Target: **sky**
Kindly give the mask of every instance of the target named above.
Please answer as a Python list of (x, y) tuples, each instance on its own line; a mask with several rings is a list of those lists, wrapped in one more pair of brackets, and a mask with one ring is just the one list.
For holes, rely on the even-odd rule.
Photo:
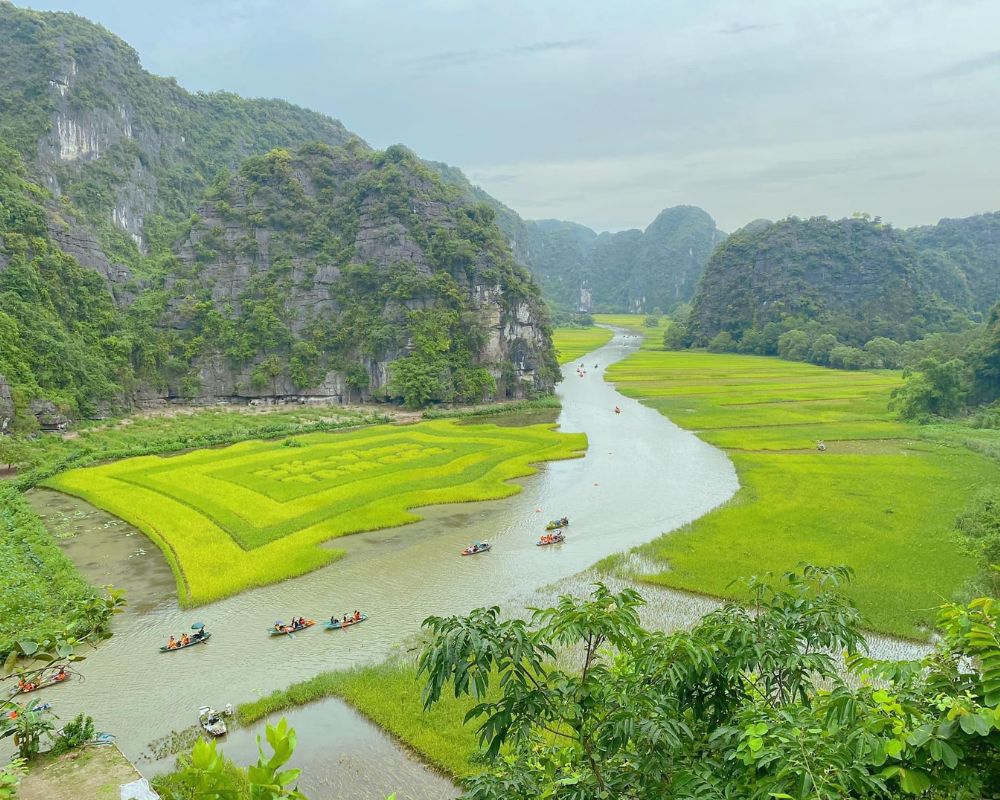
[(527, 218), (566, 218), (602, 231), (645, 227), (665, 206), (700, 205), (728, 232), (754, 219), (868, 212), (896, 225), (909, 226), (1000, 209), (1000, 1), (987, 0), (492, 0), (17, 0), (35, 9), (73, 11), (100, 23), (133, 45), (148, 71), (175, 78), (189, 90), (226, 90), (253, 97), (279, 97), (333, 116), (377, 148), (401, 142), (423, 157), (460, 166), (471, 180)]

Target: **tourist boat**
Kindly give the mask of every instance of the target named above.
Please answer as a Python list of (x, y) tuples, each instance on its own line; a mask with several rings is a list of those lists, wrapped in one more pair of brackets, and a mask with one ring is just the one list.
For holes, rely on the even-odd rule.
[(567, 517), (562, 517), (564, 518), (549, 521), (546, 526), (546, 530), (554, 530), (569, 526), (569, 521)]
[(191, 628), (197, 632), (190, 638), (187, 644), (183, 644), (178, 643), (174, 648), (164, 645), (159, 648), (160, 652), (172, 652), (206, 642), (211, 637), (210, 633), (204, 630), (204, 623), (198, 623), (192, 624)]
[(199, 723), (206, 732), (213, 736), (221, 736), (227, 734), (227, 727), (221, 714), (211, 707), (205, 706), (199, 707)]
[(287, 626), (282, 622), (276, 620), (275, 625), (267, 631), (273, 636), (287, 635), (295, 633), (315, 625), (315, 620), (309, 619), (305, 619), (300, 626), (294, 628)]
[(477, 542), (460, 551), (460, 555), (465, 556), (472, 555), (488, 551), (491, 549), (491, 545), (487, 542)]
[(355, 620), (352, 618), (346, 623), (342, 622), (342, 620), (332, 620), (325, 623), (325, 628), (329, 630), (338, 630), (358, 624), (368, 619), (368, 615), (363, 613), (359, 619)]
[(10, 690), (10, 696), (13, 697), (18, 695), (31, 693), (47, 687), (66, 682), (70, 678), (70, 673), (64, 671), (62, 672), (57, 672), (36, 682), (32, 681), (25, 681), (21, 682)]
[(565, 536), (560, 532), (558, 533), (552, 534), (539, 540), (536, 544), (538, 546), (546, 546), (554, 544), (561, 543), (565, 540)]

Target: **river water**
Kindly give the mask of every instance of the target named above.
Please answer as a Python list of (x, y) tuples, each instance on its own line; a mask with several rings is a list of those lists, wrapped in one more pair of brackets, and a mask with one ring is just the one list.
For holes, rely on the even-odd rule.
[[(428, 614), (461, 614), (477, 606), (498, 604), (515, 609), (534, 598), (539, 589), (579, 574), (605, 556), (628, 549), (693, 520), (731, 497), (739, 483), (727, 457), (657, 413), (622, 395), (603, 379), (604, 368), (632, 352), (641, 340), (619, 331), (607, 345), (584, 357), (585, 377), (569, 364), (557, 392), (563, 405), (558, 420), (561, 430), (587, 433), (590, 447), (585, 458), (544, 464), (537, 475), (519, 481), (524, 491), (504, 500), (423, 509), (423, 521), (399, 528), (342, 538), (335, 543), (349, 551), (345, 559), (311, 574), (191, 610), (177, 607), (170, 571), (157, 548), (132, 529), (76, 499), (38, 490), (31, 499), (89, 579), (129, 589), (130, 609), (115, 621), (114, 636), (79, 665), (83, 679), (51, 690), (57, 713), (65, 720), (81, 710), (92, 714), (102, 730), (114, 731), (125, 754), (138, 758), (152, 740), (194, 723), (198, 706), (238, 704), (324, 671), (380, 661), (417, 632)], [(302, 789), (314, 797), (376, 797), (385, 782), (350, 781), (351, 792), (337, 786), (335, 776), (363, 773), (374, 758), (403, 798), (448, 797), (454, 789), (386, 742), (385, 736), (338, 701), (326, 701), (294, 714), (308, 767)], [(269, 637), (265, 631), (276, 620), (299, 616), (325, 618), (359, 608), (371, 616), (362, 627), (330, 633), (317, 626), (293, 637)], [(162, 656), (156, 648), (177, 633), (202, 620), (214, 635), (208, 644)], [(534, 546), (547, 520), (564, 514), (572, 519), (565, 544), (542, 548)], [(246, 759), (252, 755), (250, 731), (231, 735), (226, 751)], [(471, 540), (489, 540), (495, 547), (488, 553), (463, 559), (457, 552)]]

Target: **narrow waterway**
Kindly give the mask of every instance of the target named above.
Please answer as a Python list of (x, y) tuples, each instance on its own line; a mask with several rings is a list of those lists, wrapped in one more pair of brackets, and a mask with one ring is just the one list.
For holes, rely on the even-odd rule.
[[(198, 706), (244, 702), (323, 671), (379, 661), (414, 633), (428, 614), (459, 614), (486, 603), (515, 607), (533, 597), (539, 588), (581, 572), (605, 556), (625, 550), (693, 520), (731, 497), (738, 487), (735, 471), (726, 456), (637, 402), (624, 397), (604, 380), (604, 368), (634, 351), (640, 341), (619, 331), (610, 343), (585, 357), (586, 375), (578, 378), (577, 364), (568, 365), (558, 391), (563, 406), (558, 421), (562, 430), (586, 432), (590, 443), (586, 458), (545, 464), (536, 475), (519, 481), (524, 491), (507, 500), (423, 509), (424, 520), (414, 525), (337, 540), (350, 551), (346, 558), (317, 572), (193, 610), (178, 609), (169, 571), (157, 548), (140, 535), (77, 500), (45, 492), (34, 493), (33, 501), (52, 527), (66, 531), (65, 549), (91, 579), (129, 588), (133, 605), (115, 624), (115, 636), (79, 666), (85, 680), (52, 689), (51, 699), (64, 720), (83, 710), (93, 715), (101, 729), (115, 732), (125, 753), (136, 758), (156, 737), (193, 724)], [(276, 620), (299, 616), (323, 618), (357, 608), (368, 611), (370, 620), (352, 631), (328, 632), (316, 627), (290, 637), (268, 637), (267, 628)], [(353, 715), (325, 713), (324, 749), (348, 757), (367, 723)], [(209, 644), (163, 655), (156, 650), (169, 634), (179, 633), (200, 620), (214, 633)], [(563, 514), (572, 518), (565, 544), (544, 548), (534, 546), (546, 520)], [(430, 784), (405, 787), (400, 797), (447, 797), (413, 761), (411, 779)], [(471, 558), (459, 557), (459, 548), (476, 539), (492, 541), (494, 551)], [(403, 780), (406, 768), (393, 766), (393, 777)]]

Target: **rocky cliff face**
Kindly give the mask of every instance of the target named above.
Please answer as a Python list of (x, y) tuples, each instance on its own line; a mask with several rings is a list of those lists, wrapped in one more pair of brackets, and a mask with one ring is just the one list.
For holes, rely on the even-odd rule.
[[(516, 397), (550, 389), (556, 373), (544, 309), (526, 272), (515, 264), (488, 208), (469, 206), (401, 147), (384, 154), (314, 145), (295, 155), (282, 151), (252, 161), (199, 212), (197, 220), (176, 253), (182, 267), (166, 279), (163, 289), (169, 298), (161, 326), (178, 334), (188, 352), (192, 341), (200, 341), (200, 350), (184, 373), (174, 377), (158, 392), (145, 391), (144, 402), (181, 397), (202, 401), (270, 396), (345, 398), (354, 368), (355, 396), (399, 397), (392, 380), (392, 364), (401, 359), (424, 359), (437, 374), (432, 400), (479, 399), (484, 396)], [(422, 338), (429, 325), (440, 348), (431, 354)], [(296, 354), (308, 352), (312, 360), (307, 370)], [(489, 375), (488, 389), (471, 378)]]
[(0, 374), (0, 434), (8, 433), (13, 422), (15, 410), (11, 390), (6, 378)]
[(0, 41), (4, 41), (0, 70), (18, 95), (12, 106), (5, 106), (5, 121), (16, 134), (13, 141), (53, 193), (69, 195), (93, 223), (108, 224), (126, 233), (140, 249), (145, 246), (146, 222), (153, 214), (178, 219), (193, 211), (206, 185), (220, 169), (234, 166), (247, 156), (279, 146), (295, 146), (312, 140), (343, 144), (352, 135), (337, 121), (279, 100), (246, 100), (230, 94), (191, 94), (172, 81), (145, 72), (134, 49), (99, 26), (75, 15), (28, 11), (0, 2)]

